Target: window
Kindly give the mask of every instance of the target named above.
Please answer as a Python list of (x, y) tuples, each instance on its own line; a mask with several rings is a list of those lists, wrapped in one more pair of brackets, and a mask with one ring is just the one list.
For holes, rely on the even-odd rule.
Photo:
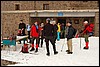
[(49, 4), (43, 4), (43, 10), (49, 10)]
[(15, 4), (15, 10), (20, 10), (20, 4)]

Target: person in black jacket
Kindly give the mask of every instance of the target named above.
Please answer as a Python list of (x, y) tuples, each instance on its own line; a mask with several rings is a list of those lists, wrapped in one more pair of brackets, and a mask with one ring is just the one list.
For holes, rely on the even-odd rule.
[(72, 22), (68, 22), (66, 23), (67, 29), (66, 28), (67, 32), (67, 36), (66, 34), (67, 42), (68, 50), (65, 51), (69, 53), (67, 54), (72, 54), (73, 53), (72, 50), (72, 38), (74, 38), (74, 28), (72, 26)]
[[(20, 20), (19, 29), (21, 32), (20, 36), (24, 36), (25, 34), (26, 24), (22, 21), (24, 20)], [(18, 44), (21, 44), (21, 40), (19, 41), (20, 43)], [(24, 39), (24, 43), (25, 45), (25, 41)]]
[(20, 28), (22, 32), (22, 36), (26, 35), (25, 34), (26, 24), (22, 21), (24, 20), (19, 20), (21, 21), (19, 25), (19, 30)]
[(46, 20), (47, 23), (44, 27), (44, 36), (46, 44), (47, 54), (45, 55), (50, 56), (49, 47), (49, 40), (53, 46), (54, 54), (58, 54), (58, 52), (56, 50), (55, 42), (53, 37), (54, 31), (53, 25), (51, 23), (50, 25), (50, 20)]
[(53, 33), (54, 36), (54, 40), (56, 44), (57, 34), (58, 26), (56, 25), (56, 21), (53, 21), (54, 31), (54, 35)]

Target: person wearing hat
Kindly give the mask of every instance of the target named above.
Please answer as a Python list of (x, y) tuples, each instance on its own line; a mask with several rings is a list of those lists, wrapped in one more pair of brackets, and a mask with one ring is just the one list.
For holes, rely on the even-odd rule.
[(68, 32), (67, 33), (66, 35), (67, 41), (68, 50), (66, 50), (67, 54), (72, 54), (73, 53), (72, 50), (72, 38), (74, 38), (74, 28), (72, 26), (72, 22), (66, 22), (66, 25), (67, 29), (64, 29)]
[(53, 36), (54, 32), (54, 28), (52, 24), (50, 24), (50, 20), (46, 20), (46, 25), (44, 25), (43, 31), (44, 29), (44, 34), (43, 35), (45, 39), (46, 45), (47, 54), (45, 55), (50, 56), (49, 45), (49, 41), (50, 41), (53, 47), (54, 55), (58, 54), (57, 50), (56, 52), (56, 47), (54, 37)]
[(84, 27), (85, 27), (83, 31), (79, 33), (81, 33), (81, 35), (84, 35), (85, 39), (85, 44), (86, 46), (82, 49), (89, 49), (89, 45), (88, 47), (89, 43), (88, 37), (90, 36), (93, 36), (93, 32), (94, 24), (89, 24), (88, 21), (84, 21)]

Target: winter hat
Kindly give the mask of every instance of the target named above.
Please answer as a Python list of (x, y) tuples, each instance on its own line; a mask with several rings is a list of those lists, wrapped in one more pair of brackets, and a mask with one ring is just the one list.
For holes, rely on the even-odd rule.
[(71, 20), (70, 22), (67, 22), (71, 24), (72, 24)]
[(48, 23), (50, 23), (50, 20), (48, 20)]
[(49, 18), (46, 19), (47, 21), (51, 19)]
[(88, 23), (88, 21), (83, 22), (86, 23)]

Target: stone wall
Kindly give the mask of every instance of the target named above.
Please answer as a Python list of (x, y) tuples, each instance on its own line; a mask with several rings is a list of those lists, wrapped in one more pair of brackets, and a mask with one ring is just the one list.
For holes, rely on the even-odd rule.
[(49, 4), (49, 9), (52, 10), (75, 10), (88, 9), (98, 9), (98, 1), (89, 1), (85, 2), (81, 1), (37, 1), (36, 4), (36, 9), (38, 10), (42, 10), (43, 8), (43, 4)]
[(20, 4), (21, 8), (20, 6), (20, 10), (35, 10), (33, 9), (38, 10), (43, 10), (43, 4), (49, 4), (49, 10), (75, 10), (88, 9), (98, 9), (99, 8), (98, 3), (98, 1), (85, 1), (87, 2), (79, 1), (1, 1), (1, 10), (4, 11), (10, 11), (15, 10), (15, 4)]
[(94, 14), (96, 15), (95, 20), (95, 36), (99, 36), (99, 13)]
[(20, 4), (20, 10), (34, 10), (34, 1), (1, 1), (1, 11), (14, 11), (15, 9), (15, 4)]
[(26, 23), (25, 24), (29, 23), (29, 14), (25, 14), (23, 13), (21, 14), (1, 14), (1, 19), (2, 31), (1, 29), (3, 36), (3, 37), (7, 37), (7, 36), (12, 34), (13, 33), (17, 35), (18, 27), (21, 19), (24, 19), (22, 20)]

